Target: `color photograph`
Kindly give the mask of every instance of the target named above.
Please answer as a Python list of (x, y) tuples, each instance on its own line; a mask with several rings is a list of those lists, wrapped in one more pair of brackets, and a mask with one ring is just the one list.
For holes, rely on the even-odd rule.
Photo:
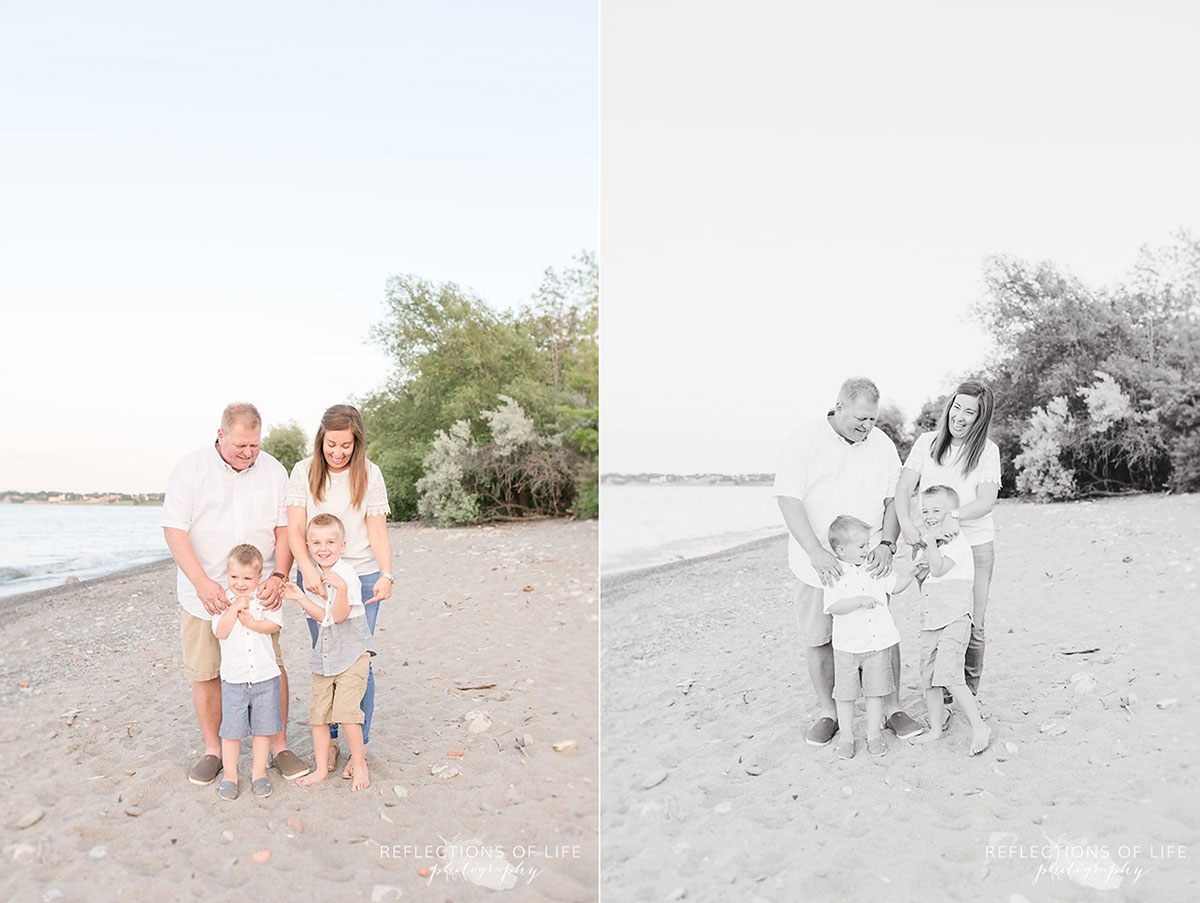
[(0, 604), (9, 637), (0, 660), (0, 699), (11, 720), (1, 735), (0, 899), (9, 900), (484, 900), (499, 892), (524, 901), (598, 899), (598, 49), (596, 4), (218, 4), (74, 3), (7, 9), (0, 38), (5, 138), (0, 142), (5, 356), (0, 364), (12, 421), (0, 436)]

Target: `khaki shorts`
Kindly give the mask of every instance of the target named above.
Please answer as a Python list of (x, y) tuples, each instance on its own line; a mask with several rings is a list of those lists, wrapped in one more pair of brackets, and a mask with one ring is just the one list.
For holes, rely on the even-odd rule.
[(370, 654), (365, 651), (352, 665), (338, 675), (328, 676), (313, 673), (312, 697), (310, 705), (310, 720), (312, 724), (363, 724), (364, 714), (361, 705), (367, 684)]
[[(220, 678), (220, 644), (213, 632), (211, 620), (198, 618), (194, 616), (181, 606), (180, 615), (182, 642), (186, 678), (195, 681), (204, 681)], [(282, 669), (284, 668), (279, 639), (280, 633), (276, 632), (271, 636), (277, 664)]]
[(808, 647), (818, 647), (830, 643), (832, 639), (832, 616), (823, 612), (823, 604), (824, 589), (818, 586), (814, 587), (796, 578), (794, 585), (793, 604), (801, 644)]
[(940, 629), (921, 631), (920, 688), (924, 690), (934, 687), (950, 687), (964, 685), (965, 652), (971, 633), (971, 620), (968, 615), (964, 615)]
[(832, 695), (835, 701), (853, 702), (861, 695), (867, 697), (884, 697), (896, 690), (893, 669), (893, 651), (890, 647), (883, 650), (864, 653), (855, 653), (834, 649), (835, 682)]

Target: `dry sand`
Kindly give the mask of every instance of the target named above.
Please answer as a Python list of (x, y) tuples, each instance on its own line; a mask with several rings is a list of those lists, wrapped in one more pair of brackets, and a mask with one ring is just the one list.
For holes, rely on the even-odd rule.
[[(981, 694), (993, 733), (992, 746), (976, 759), (966, 754), (969, 729), (959, 713), (941, 744), (915, 745), (887, 736), (890, 753), (839, 761), (832, 749), (805, 745), (814, 701), (801, 651), (796, 646), (784, 539), (773, 539), (698, 561), (604, 582), (602, 665), (602, 888), (605, 901), (794, 900), (1178, 901), (1200, 899), (1200, 799), (1197, 792), (1198, 585), (1200, 581), (1200, 496), (1141, 497), (1054, 506), (1003, 502), (998, 510), (997, 566), (987, 621), (989, 642)], [(902, 706), (923, 721), (924, 705), (916, 688), (918, 643), (915, 596), (910, 590), (892, 603), (903, 640)], [(1082, 885), (1109, 879), (1111, 890)], [(863, 737), (861, 701), (856, 733)], [(1069, 848), (1060, 859), (1055, 840)]]
[[(485, 881), (504, 872), (437, 858), (443, 840), (476, 841), (476, 858), (519, 868), (510, 899), (568, 901), (595, 900), (598, 864), (597, 522), (544, 522), (446, 530), (409, 525), (391, 526), (397, 590), (380, 612), (376, 637), (377, 703), (368, 755), (372, 787), (354, 795), (340, 777), (305, 790), (270, 770), (274, 795), (260, 800), (249, 793), (249, 743), (242, 744), (240, 799), (223, 803), (214, 788), (189, 785), (185, 774), (203, 749), (182, 667), (172, 564), (156, 565), (95, 582), (0, 602), (5, 628), (0, 680), (3, 811), (0, 899), (17, 901), (138, 899), (375, 900), (474, 901), (498, 892), (463, 879), (468, 872)], [(310, 763), (308, 634), (296, 605), (286, 604), (282, 644), (291, 682), (289, 737), (292, 748)], [(492, 727), (473, 734), (463, 716), (475, 710), (488, 713)], [(574, 748), (555, 752), (552, 743), (575, 740)], [(262, 865), (251, 856), (266, 849), (271, 857)], [(533, 740), (523, 751), (515, 742), (526, 734)]]

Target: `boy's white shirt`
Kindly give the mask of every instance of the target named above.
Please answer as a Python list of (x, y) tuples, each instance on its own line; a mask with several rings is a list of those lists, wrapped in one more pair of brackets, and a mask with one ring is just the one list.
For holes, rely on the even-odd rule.
[(833, 586), (824, 588), (823, 609), (828, 614), (831, 606), (844, 599), (865, 596), (875, 599), (878, 604), (873, 608), (860, 608), (845, 614), (833, 614), (833, 648), (837, 651), (860, 653), (880, 651), (900, 642), (900, 636), (888, 606), (888, 596), (899, 578), (894, 571), (885, 577), (879, 578), (870, 576), (866, 565), (852, 565), (842, 561), (843, 574)]
[[(930, 573), (921, 583), (922, 606), (922, 629), (928, 630), (943, 627), (965, 614), (971, 614), (973, 610), (974, 554), (967, 538), (960, 533), (951, 541), (938, 547), (942, 556), (953, 561), (952, 569), (937, 578)], [(927, 549), (921, 549), (915, 561), (928, 561)]]
[[(219, 640), (221, 651), (220, 675), (222, 680), (232, 683), (257, 683), (280, 675), (271, 635), (251, 630), (235, 618), (229, 636)], [(256, 588), (249, 593), (250, 601), (246, 611), (254, 619), (271, 621), (282, 626), (282, 609), (266, 610), (255, 595)], [(223, 612), (211, 616), (212, 629), (215, 634)], [(234, 603), (239, 595), (226, 588), (227, 601)]]
[[(357, 617), (365, 617), (365, 608), (362, 601), (362, 587), (361, 582), (353, 567), (343, 558), (339, 557), (330, 570), (337, 574), (346, 582), (349, 611), (347, 619)], [(324, 606), (325, 613), (323, 618), (320, 622), (321, 626), (333, 625), (333, 605), (336, 598), (336, 590), (332, 587), (326, 586), (328, 599), (324, 600), (319, 596), (305, 589), (305, 593), (314, 604)]]

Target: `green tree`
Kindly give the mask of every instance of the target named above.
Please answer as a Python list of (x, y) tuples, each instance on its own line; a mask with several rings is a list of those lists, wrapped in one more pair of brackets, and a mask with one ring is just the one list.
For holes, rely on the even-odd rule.
[(261, 442), (261, 448), (279, 461), (290, 473), (295, 464), (310, 454), (308, 442), (303, 431), (294, 420), (284, 424), (273, 425)]

